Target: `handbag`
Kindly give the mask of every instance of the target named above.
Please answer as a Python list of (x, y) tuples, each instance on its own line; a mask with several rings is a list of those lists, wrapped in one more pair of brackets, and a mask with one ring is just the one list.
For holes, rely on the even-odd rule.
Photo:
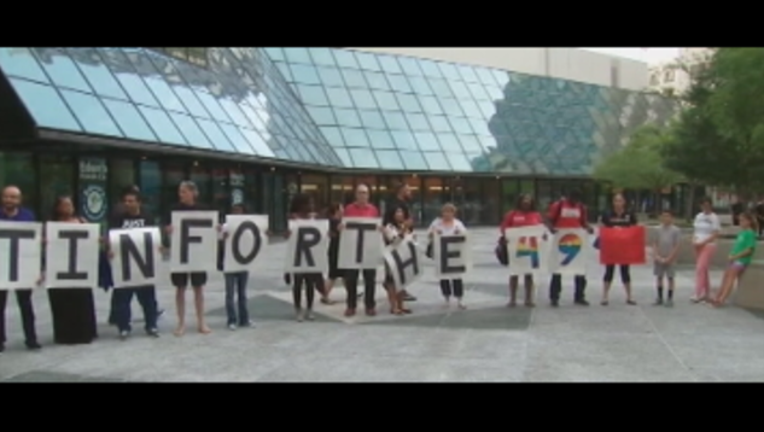
[(494, 251), (497, 259), (500, 264), (504, 266), (508, 266), (509, 262), (508, 248), (506, 241), (503, 237), (500, 237), (498, 241)]
[(434, 247), (433, 242), (431, 239), (426, 246), (425, 255), (426, 257), (432, 259), (434, 258)]

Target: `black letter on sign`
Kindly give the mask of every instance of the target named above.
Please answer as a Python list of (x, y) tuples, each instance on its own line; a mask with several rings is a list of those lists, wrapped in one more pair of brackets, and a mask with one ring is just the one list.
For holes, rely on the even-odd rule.
[(56, 278), (60, 280), (86, 280), (88, 276), (88, 272), (78, 272), (77, 269), (78, 265), (77, 260), (78, 244), (78, 240), (87, 239), (89, 238), (89, 232), (85, 231), (67, 230), (63, 230), (58, 233), (60, 239), (69, 241), (68, 256), (68, 268), (66, 272), (60, 272), (56, 274)]
[(201, 243), (202, 239), (200, 236), (191, 236), (190, 233), (191, 228), (213, 228), (213, 221), (210, 219), (183, 219), (181, 222), (180, 255), (180, 264), (189, 264), (189, 245), (192, 243)]
[(445, 274), (456, 273), (463, 273), (466, 269), (465, 265), (453, 266), (449, 266), (449, 259), (457, 259), (461, 257), (461, 251), (449, 251), (449, 245), (454, 244), (460, 244), (466, 242), (466, 237), (462, 236), (450, 236), (446, 237), (440, 237), (440, 251), (439, 249), (440, 267), (441, 273)]
[(413, 268), (414, 275), (420, 274), (420, 271), (416, 247), (414, 243), (410, 241), (406, 241), (406, 245), (408, 248), (410, 256), (406, 261), (403, 261), (397, 250), (392, 250), (391, 255), (394, 259), (399, 277), (400, 285), (405, 287), (406, 281), (405, 269), (410, 266)]
[[(259, 229), (255, 223), (251, 221), (243, 221), (237, 228), (232, 237), (232, 249), (233, 257), (237, 263), (244, 265), (252, 263), (257, 256), (260, 250), (262, 241)], [(240, 244), (241, 238), (246, 231), (251, 231), (254, 237), (254, 244), (251, 251), (246, 255), (243, 254), (240, 249)]]
[(297, 235), (294, 259), (294, 267), (298, 268), (302, 267), (302, 260), (304, 255), (307, 268), (315, 266), (315, 260), (311, 250), (310, 249), (320, 243), (321, 239), (321, 232), (315, 227), (299, 227), (297, 231)]
[(9, 239), (9, 248), (7, 256), (9, 257), (9, 274), (8, 278), (10, 282), (17, 282), (19, 279), (19, 243), (20, 239), (35, 239), (35, 232), (30, 230), (0, 230), (0, 239)]
[(354, 229), (358, 231), (358, 234), (356, 246), (355, 263), (358, 264), (362, 263), (363, 259), (365, 235), (365, 232), (369, 231), (372, 232), (377, 231), (377, 226), (374, 224), (353, 222), (345, 224), (345, 230), (350, 230)]
[(155, 277), (154, 258), (154, 252), (155, 248), (153, 244), (153, 238), (150, 232), (144, 232), (144, 255), (142, 256), (136, 244), (128, 234), (120, 234), (120, 253), (122, 264), (122, 269), (123, 279), (126, 283), (132, 279), (130, 260), (132, 258), (138, 267), (144, 278), (151, 278)]

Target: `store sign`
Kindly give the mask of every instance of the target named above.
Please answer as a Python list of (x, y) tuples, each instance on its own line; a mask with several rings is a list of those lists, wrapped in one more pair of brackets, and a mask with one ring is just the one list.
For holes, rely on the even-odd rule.
[(106, 192), (108, 173), (108, 166), (106, 160), (102, 158), (84, 158), (79, 160), (79, 193), (80, 215), (89, 222), (99, 223), (104, 221), (108, 208)]
[(79, 177), (80, 181), (106, 182), (108, 173), (108, 167), (105, 159), (97, 158), (91, 158), (87, 159), (81, 159), (79, 163)]
[(240, 188), (245, 186), (245, 177), (243, 174), (239, 173), (231, 172), (229, 176), (229, 180), (231, 188), (232, 187), (238, 187)]

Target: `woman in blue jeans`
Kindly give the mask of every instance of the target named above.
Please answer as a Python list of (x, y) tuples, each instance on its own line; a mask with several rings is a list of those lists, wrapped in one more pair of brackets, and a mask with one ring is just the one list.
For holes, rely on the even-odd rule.
[[(246, 293), (249, 275), (248, 271), (240, 271), (236, 272), (224, 273), (226, 296), (227, 325), (229, 329), (233, 331), (240, 327), (253, 327), (253, 323), (250, 321)], [(225, 248), (225, 241), (229, 233), (224, 225), (218, 251), (218, 269), (223, 272)], [(234, 204), (231, 209), (231, 214), (239, 215), (244, 214), (244, 207), (240, 204)]]

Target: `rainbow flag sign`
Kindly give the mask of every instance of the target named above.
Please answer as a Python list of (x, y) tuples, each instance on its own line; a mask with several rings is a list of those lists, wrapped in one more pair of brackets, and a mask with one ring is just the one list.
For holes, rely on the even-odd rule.
[(543, 225), (530, 227), (512, 228), (505, 230), (505, 237), (507, 241), (510, 274), (514, 275), (539, 274), (548, 272), (548, 257), (546, 251), (545, 241), (547, 230)]
[(588, 239), (588, 233), (583, 229), (559, 229), (553, 237), (550, 247), (550, 269), (552, 273), (558, 273), (564, 275), (586, 275), (586, 265), (591, 249)]

